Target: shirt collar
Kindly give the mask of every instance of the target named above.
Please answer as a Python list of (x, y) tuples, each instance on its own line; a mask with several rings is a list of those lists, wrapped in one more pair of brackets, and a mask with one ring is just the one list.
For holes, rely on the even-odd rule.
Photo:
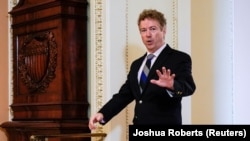
[[(160, 48), (153, 53), (155, 57), (156, 59), (165, 47), (166, 47), (167, 43), (164, 43)], [(147, 52), (147, 55), (151, 53)]]

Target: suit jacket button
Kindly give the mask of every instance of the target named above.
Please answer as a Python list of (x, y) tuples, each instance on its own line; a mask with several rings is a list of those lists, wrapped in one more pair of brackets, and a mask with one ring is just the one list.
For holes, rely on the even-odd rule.
[(141, 101), (140, 99), (139, 104), (142, 104), (142, 100)]
[(180, 91), (178, 91), (177, 94), (180, 95), (183, 93)]

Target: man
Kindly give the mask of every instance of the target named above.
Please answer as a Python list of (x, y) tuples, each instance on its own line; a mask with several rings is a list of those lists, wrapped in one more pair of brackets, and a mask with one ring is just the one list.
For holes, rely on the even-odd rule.
[[(109, 121), (131, 102), (135, 99), (135, 106), (133, 124), (136, 125), (140, 125), (175, 124), (182, 125), (181, 104), (182, 97), (192, 95), (196, 88), (192, 75), (192, 64), (191, 57), (186, 53), (173, 49), (165, 42), (166, 26), (166, 19), (162, 13), (153, 9), (145, 9), (139, 16), (138, 21), (138, 25), (141, 37), (147, 51), (143, 56), (134, 61), (131, 65), (129, 73), (128, 73), (126, 82), (122, 85), (118, 93), (113, 95), (113, 97), (94, 115), (89, 119), (89, 127), (91, 130), (96, 128), (95, 123), (100, 122), (103, 126)], [(147, 57), (150, 53), (153, 57), (147, 61)], [(144, 67), (147, 62), (151, 62), (150, 66)], [(142, 78), (146, 82), (142, 83)]]

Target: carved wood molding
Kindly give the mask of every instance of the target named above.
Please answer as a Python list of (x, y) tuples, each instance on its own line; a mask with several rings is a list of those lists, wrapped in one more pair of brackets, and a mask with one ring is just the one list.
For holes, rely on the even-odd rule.
[[(95, 89), (96, 89), (95, 97), (96, 99), (95, 101), (96, 105), (96, 109), (98, 110), (102, 107), (103, 103), (104, 87), (104, 80), (103, 75), (104, 77), (104, 71), (103, 73), (104, 68), (103, 63), (104, 65), (104, 58), (103, 60), (104, 55), (102, 54), (104, 54), (103, 49), (104, 51), (103, 42), (103, 34), (104, 36), (103, 29), (103, 0), (95, 0), (95, 4), (94, 2), (95, 8), (94, 14), (95, 20), (95, 42), (95, 59), (96, 81), (95, 83), (97, 84)], [(94, 132), (99, 133), (104, 133), (103, 128), (102, 126), (98, 126), (97, 130)], [(96, 138), (95, 140), (97, 140)]]
[(19, 66), (18, 65), (18, 70), (20, 77), (23, 82), (28, 88), (31, 94), (32, 93), (37, 93), (46, 92), (46, 88), (48, 87), (50, 82), (55, 78), (55, 72), (57, 63), (57, 48), (53, 33), (51, 32), (40, 32), (42, 33), (31, 34), (27, 35), (24, 39), (22, 46), (19, 50), (18, 62)]

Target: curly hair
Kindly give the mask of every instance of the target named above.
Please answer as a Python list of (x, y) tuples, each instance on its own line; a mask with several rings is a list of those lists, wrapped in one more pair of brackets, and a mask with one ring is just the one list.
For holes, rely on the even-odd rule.
[(140, 26), (140, 22), (143, 20), (148, 18), (149, 19), (153, 19), (158, 21), (161, 27), (167, 26), (166, 25), (166, 21), (167, 23), (165, 16), (164, 18), (164, 14), (154, 9), (147, 9), (143, 10), (139, 16), (137, 23), (139, 27)]

